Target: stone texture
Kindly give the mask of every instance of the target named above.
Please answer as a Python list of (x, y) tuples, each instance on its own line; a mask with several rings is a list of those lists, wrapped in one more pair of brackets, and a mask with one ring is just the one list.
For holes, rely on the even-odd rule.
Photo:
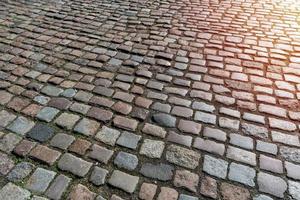
[(64, 175), (60, 174), (54, 179), (50, 186), (47, 190), (45, 194), (45, 195), (51, 199), (57, 200), (61, 199), (61, 198), (68, 187), (70, 182), (71, 182), (71, 178), (68, 177)]
[(203, 167), (203, 171), (213, 176), (217, 176), (216, 177), (225, 179), (227, 175), (227, 173), (228, 163), (225, 161), (224, 160), (215, 158), (208, 155), (205, 155), (204, 160)]
[(0, 199), (11, 200), (26, 200), (30, 198), (31, 193), (27, 190), (20, 187), (12, 183), (7, 183), (4, 187), (0, 189)]
[(145, 176), (148, 177), (156, 179), (163, 181), (171, 180), (173, 176), (174, 167), (170, 165), (164, 164), (156, 164), (147, 163), (143, 164), (140, 170), (140, 173)]
[(98, 186), (103, 185), (105, 182), (106, 177), (108, 173), (108, 171), (107, 170), (96, 166), (93, 170), (90, 176), (89, 181), (90, 181), (94, 184)]
[(226, 183), (222, 183), (221, 186), (221, 193), (224, 200), (230, 200), (235, 199), (244, 200), (248, 200), (250, 199), (250, 195), (249, 191), (245, 188), (244, 188), (237, 186)]
[(55, 172), (51, 171), (41, 168), (37, 168), (35, 171), (28, 180), (26, 184), (26, 188), (36, 193), (42, 193), (46, 190), (50, 183), (54, 178), (56, 174)]
[(139, 199), (146, 200), (153, 200), (156, 193), (157, 187), (156, 185), (148, 183), (143, 183), (140, 189), (139, 195)]
[(199, 164), (199, 161), (201, 156), (200, 154), (188, 149), (174, 145), (170, 145), (167, 149), (166, 155), (166, 159), (170, 162), (177, 165), (191, 169), (195, 169)]
[(181, 187), (185, 188), (190, 191), (193, 192), (197, 192), (198, 184), (199, 180), (199, 176), (196, 174), (189, 172), (191, 171), (183, 170), (176, 170), (175, 176), (174, 179), (174, 185), (177, 187)]
[(96, 196), (96, 194), (92, 192), (85, 186), (81, 184), (77, 184), (79, 185), (74, 186), (68, 196), (68, 199), (73, 200), (83, 200), (81, 199), (88, 200), (94, 200), (94, 199)]
[(284, 197), (284, 193), (287, 189), (287, 183), (282, 178), (278, 177), (262, 172), (260, 172), (259, 174), (258, 172), (257, 178), (259, 189), (259, 191), (267, 193), (273, 195), (277, 197), (283, 198)]
[(71, 154), (67, 153), (65, 153), (60, 159), (58, 163), (58, 167), (62, 170), (70, 172), (73, 174), (78, 176), (81, 177), (85, 176), (88, 172), (92, 165), (92, 163), (86, 161), (80, 158), (76, 157)]
[(115, 170), (108, 181), (111, 185), (125, 191), (125, 192), (132, 193), (134, 192), (137, 186), (139, 179), (138, 177), (130, 175), (120, 171), (116, 170)]

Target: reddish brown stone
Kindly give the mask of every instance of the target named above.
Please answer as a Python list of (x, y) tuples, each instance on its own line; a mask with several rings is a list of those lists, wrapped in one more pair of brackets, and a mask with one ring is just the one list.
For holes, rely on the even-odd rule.
[(249, 200), (251, 199), (250, 194), (248, 190), (248, 189), (237, 186), (230, 184), (226, 183), (222, 183), (221, 186), (221, 192), (223, 199), (224, 200)]
[(96, 196), (96, 194), (90, 191), (86, 186), (79, 184), (75, 186), (74, 186), (68, 197), (69, 200), (94, 200), (94, 199)]
[(28, 140), (25, 139), (23, 140), (15, 147), (14, 152), (15, 153), (20, 156), (24, 156), (27, 155), (36, 144), (36, 142), (32, 142)]
[(202, 179), (200, 191), (202, 195), (213, 198), (214, 199), (218, 198), (217, 197), (217, 181), (214, 179), (207, 176)]
[(187, 189), (193, 192), (197, 192), (197, 189), (199, 180), (199, 176), (196, 174), (192, 173), (187, 170), (176, 170), (176, 172), (174, 180), (174, 185), (177, 187), (182, 187)]
[(24, 109), (23, 109), (22, 113), (24, 113), (26, 115), (33, 117), (35, 117), (37, 114), (42, 108), (42, 106), (36, 104), (32, 104), (28, 106)]
[(120, 116), (116, 116), (113, 121), (114, 125), (120, 128), (123, 128), (124, 129), (133, 131), (136, 130), (138, 123), (136, 120), (131, 119), (124, 117)]
[(91, 145), (91, 143), (86, 140), (82, 139), (77, 139), (69, 148), (70, 151), (73, 152), (74, 152), (80, 155), (84, 155)]
[(158, 196), (157, 199), (158, 200), (177, 200), (178, 196), (178, 192), (174, 189), (166, 187), (161, 187), (161, 191)]
[(149, 108), (153, 101), (142, 97), (137, 97), (135, 101), (135, 104), (142, 107), (147, 108)]
[(178, 129), (182, 131), (187, 133), (198, 134), (200, 133), (202, 126), (201, 124), (191, 121), (185, 120), (180, 120), (178, 125)]
[(87, 116), (94, 118), (101, 121), (106, 122), (110, 120), (111, 120), (111, 119), (113, 115), (113, 113), (109, 111), (99, 108), (95, 107), (93, 107), (88, 111)]
[(114, 109), (115, 111), (120, 113), (126, 115), (130, 113), (132, 109), (132, 106), (128, 104), (124, 103), (120, 101), (116, 103), (112, 106), (113, 111)]
[(140, 190), (139, 194), (139, 198), (143, 200), (152, 200), (154, 197), (156, 193), (157, 187), (156, 185), (148, 183), (143, 183)]
[(30, 101), (29, 103), (29, 100), (23, 98), (15, 97), (14, 99), (7, 104), (7, 107), (12, 109), (16, 111), (20, 111), (24, 108), (29, 105)]
[(31, 156), (49, 165), (53, 165), (54, 163), (58, 158), (61, 154), (61, 153), (55, 150), (53, 150), (47, 147), (42, 145), (38, 145), (30, 152), (30, 156)]

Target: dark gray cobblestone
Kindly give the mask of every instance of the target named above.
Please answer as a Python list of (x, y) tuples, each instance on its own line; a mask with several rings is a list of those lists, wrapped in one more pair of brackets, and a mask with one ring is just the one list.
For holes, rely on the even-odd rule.
[(115, 1), (105, 0), (43, 0), (17, 1), (0, 1), (0, 199), (8, 200), (39, 199), (59, 199), (86, 200), (101, 199), (187, 200), (206, 199), (243, 200), (300, 199), (300, 142), (299, 138), (300, 106), (300, 32), (299, 17), (300, 5), (298, 0), (239, 0), (235, 1), (149, 0), (138, 1), (134, 0)]

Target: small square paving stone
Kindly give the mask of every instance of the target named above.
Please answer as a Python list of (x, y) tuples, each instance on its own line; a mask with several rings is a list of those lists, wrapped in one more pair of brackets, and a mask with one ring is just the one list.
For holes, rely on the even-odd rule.
[(101, 125), (97, 122), (93, 120), (90, 120), (86, 118), (84, 118), (74, 127), (74, 131), (82, 134), (88, 136), (93, 136), (97, 130), (100, 126)]
[(199, 164), (199, 161), (201, 156), (200, 154), (196, 152), (176, 145), (170, 145), (167, 149), (166, 155), (166, 159), (170, 162), (177, 165), (191, 169), (195, 169)]
[(71, 130), (76, 123), (80, 118), (80, 116), (72, 114), (66, 113), (62, 113), (55, 121), (55, 123), (59, 126), (63, 128), (66, 128), (67, 130)]
[(30, 190), (36, 193), (42, 193), (46, 190), (50, 183), (54, 178), (56, 174), (56, 172), (51, 171), (41, 168), (37, 168), (36, 170), (31, 176), (28, 180), (25, 187)]
[(43, 107), (45, 108), (41, 109), (39, 113), (38, 113), (36, 117), (41, 120), (43, 121), (50, 122), (52, 121), (59, 112), (59, 110), (55, 108), (49, 107)]
[(7, 176), (7, 178), (9, 181), (16, 182), (22, 181), (25, 178), (31, 173), (34, 167), (34, 165), (28, 162), (21, 162), (20, 164), (19, 162)]
[(173, 175), (174, 167), (170, 165), (161, 163), (159, 164), (144, 163), (141, 168), (140, 171), (141, 174), (147, 177), (160, 180), (163, 181), (167, 181), (172, 179)]
[(175, 176), (174, 178), (174, 182), (173, 182), (176, 187), (181, 187), (186, 189), (192, 192), (197, 192), (198, 184), (199, 180), (199, 176), (198, 175), (191, 172), (187, 170), (176, 170)]
[(244, 150), (231, 146), (229, 146), (227, 150), (227, 153), (226, 157), (234, 160), (248, 164), (254, 166), (256, 165), (256, 154), (249, 151)]
[(3, 111), (0, 111), (0, 127), (5, 127), (11, 123), (16, 117), (14, 114), (10, 113), (5, 110), (1, 110)]
[(59, 96), (63, 91), (63, 89), (53, 86), (46, 86), (40, 91), (43, 93), (49, 96)]
[(91, 144), (89, 141), (82, 139), (78, 138), (80, 139), (78, 139), (73, 143), (72, 144), (69, 148), (69, 151), (74, 152), (80, 155), (84, 155), (89, 148), (90, 148)]
[(5, 154), (0, 152), (0, 176), (2, 175), (6, 175), (14, 166), (14, 161)]
[(72, 103), (72, 102), (65, 98), (60, 98), (61, 97), (57, 98), (53, 98), (48, 102), (48, 106), (56, 108), (60, 110), (67, 110), (70, 106)]
[(58, 158), (61, 154), (59, 151), (54, 150), (42, 145), (38, 145), (30, 152), (30, 156), (35, 158), (49, 165), (53, 165), (54, 163)]
[(9, 130), (16, 133), (21, 135), (25, 135), (25, 133), (26, 133), (34, 126), (34, 122), (30, 120), (29, 120), (26, 118), (21, 116), (19, 117), (8, 126), (8, 130)]
[(113, 173), (110, 178), (108, 182), (111, 185), (125, 191), (125, 192), (132, 193), (134, 192), (136, 188), (139, 181), (139, 177), (130, 175), (130, 174), (125, 173), (118, 170), (114, 170)]
[(45, 195), (51, 199), (56, 200), (62, 199), (61, 198), (63, 194), (66, 190), (69, 185), (70, 181), (71, 183), (71, 178), (68, 177), (64, 175), (60, 174), (60, 175), (56, 177), (47, 190), (45, 194)]
[(46, 105), (50, 100), (50, 98), (45, 96), (40, 96), (42, 95), (34, 97), (34, 101), (42, 105)]
[(300, 165), (292, 164), (294, 163), (288, 162), (286, 160), (285, 165), (285, 167), (287, 172), (287, 176), (294, 179), (299, 180), (300, 180)]
[(9, 93), (4, 90), (0, 90), (0, 105), (3, 105), (7, 103), (12, 99), (13, 95)]
[(97, 186), (103, 185), (105, 182), (106, 177), (108, 173), (108, 170), (101, 168), (96, 166), (93, 170), (90, 176), (89, 181), (91, 182)]
[(259, 172), (257, 176), (257, 180), (259, 188), (259, 191), (267, 193), (273, 195), (277, 197), (282, 198), (284, 197), (284, 194), (287, 189), (287, 184), (284, 179), (283, 179), (279, 177), (268, 174), (263, 172)]
[(199, 134), (201, 130), (202, 126), (201, 124), (191, 121), (185, 120), (180, 120), (178, 125), (178, 129), (182, 131), (183, 132), (195, 134)]
[(135, 120), (131, 119), (121, 116), (116, 116), (113, 120), (113, 124), (118, 127), (124, 129), (132, 131), (135, 131), (138, 125), (138, 122)]
[(165, 138), (166, 134), (166, 132), (163, 128), (152, 124), (146, 123), (143, 128), (142, 130), (143, 132), (148, 134), (151, 135), (162, 138)]
[(92, 165), (92, 163), (86, 161), (73, 155), (69, 153), (65, 153), (61, 158), (58, 163), (58, 168), (62, 169), (60, 170), (71, 172), (71, 173), (80, 177), (84, 177), (88, 172)]
[(117, 141), (117, 143), (118, 145), (126, 147), (132, 149), (136, 149), (139, 141), (140, 141), (141, 137), (141, 136), (134, 134), (130, 132), (124, 131), (121, 135)]
[(150, 200), (154, 199), (155, 193), (156, 195), (157, 186), (155, 184), (147, 183), (143, 183), (140, 189), (139, 195), (139, 199), (144, 200)]
[(133, 170), (137, 167), (138, 163), (138, 159), (137, 156), (129, 153), (124, 152), (120, 151), (122, 152), (119, 152), (114, 160), (114, 164), (118, 166), (120, 168), (124, 168), (128, 170)]
[(103, 126), (100, 131), (96, 134), (95, 138), (106, 144), (113, 146), (115, 145), (116, 141), (120, 135), (120, 131), (119, 131), (115, 129), (110, 128), (106, 126)]
[(145, 139), (141, 147), (140, 152), (141, 155), (146, 155), (147, 157), (154, 158), (160, 158), (163, 152), (165, 146), (164, 142), (155, 140)]
[(234, 200), (232, 199), (241, 200), (249, 200), (251, 196), (250, 197), (250, 192), (245, 188), (237, 186), (224, 182), (221, 185), (221, 193), (223, 198), (221, 199), (226, 200)]
[(33, 142), (25, 139), (23, 140), (15, 147), (14, 152), (16, 154), (20, 156), (24, 156), (27, 155), (36, 144), (36, 142)]
[(75, 139), (75, 137), (74, 136), (62, 133), (59, 133), (57, 134), (51, 139), (50, 144), (51, 146), (59, 148), (65, 150), (72, 144)]
[(229, 171), (228, 178), (231, 180), (247, 185), (253, 187), (255, 186), (255, 182), (254, 182), (256, 174), (256, 172), (254, 169), (247, 166), (234, 163), (231, 163), (229, 169), (230, 169)]
[(41, 123), (37, 123), (27, 134), (27, 136), (35, 140), (40, 142), (44, 142), (51, 138), (53, 136), (54, 132), (54, 130), (52, 128), (45, 124)]
[(30, 198), (31, 194), (28, 190), (22, 188), (12, 183), (8, 183), (1, 189), (0, 190), (0, 199), (7, 200), (28, 200)]
[(157, 198), (157, 200), (177, 200), (178, 198), (178, 193), (175, 189), (166, 187), (161, 187), (161, 190)]
[(67, 199), (74, 200), (94, 200), (96, 196), (96, 194), (90, 191), (86, 186), (79, 184), (75, 186), (74, 186), (69, 194)]
[(208, 176), (206, 176), (202, 178), (201, 181), (200, 193), (205, 196), (208, 197), (215, 199), (217, 198), (218, 192), (218, 188), (217, 181), (214, 179)]
[(91, 151), (88, 155), (88, 157), (95, 159), (105, 164), (107, 164), (110, 159), (112, 156), (114, 152), (113, 151), (101, 146), (94, 144)]
[(203, 171), (209, 174), (209, 175), (216, 176), (216, 177), (225, 179), (227, 174), (228, 163), (225, 161), (224, 160), (215, 158), (208, 155), (205, 155), (203, 165)]
[(22, 139), (21, 137), (13, 133), (9, 133), (5, 135), (1, 138), (0, 139), (0, 150), (1, 150), (7, 153), (10, 153), (15, 147)]

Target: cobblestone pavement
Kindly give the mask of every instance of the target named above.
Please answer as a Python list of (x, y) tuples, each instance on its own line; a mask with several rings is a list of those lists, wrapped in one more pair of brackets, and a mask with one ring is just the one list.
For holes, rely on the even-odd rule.
[(244, 200), (300, 199), (300, 143), (299, 138), (300, 102), (300, 2), (296, 0), (8, 0), (1, 0), (0, 8), (0, 200), (46, 199), (99, 200), (107, 199), (116, 200), (126, 199), (191, 200), (209, 199)]

